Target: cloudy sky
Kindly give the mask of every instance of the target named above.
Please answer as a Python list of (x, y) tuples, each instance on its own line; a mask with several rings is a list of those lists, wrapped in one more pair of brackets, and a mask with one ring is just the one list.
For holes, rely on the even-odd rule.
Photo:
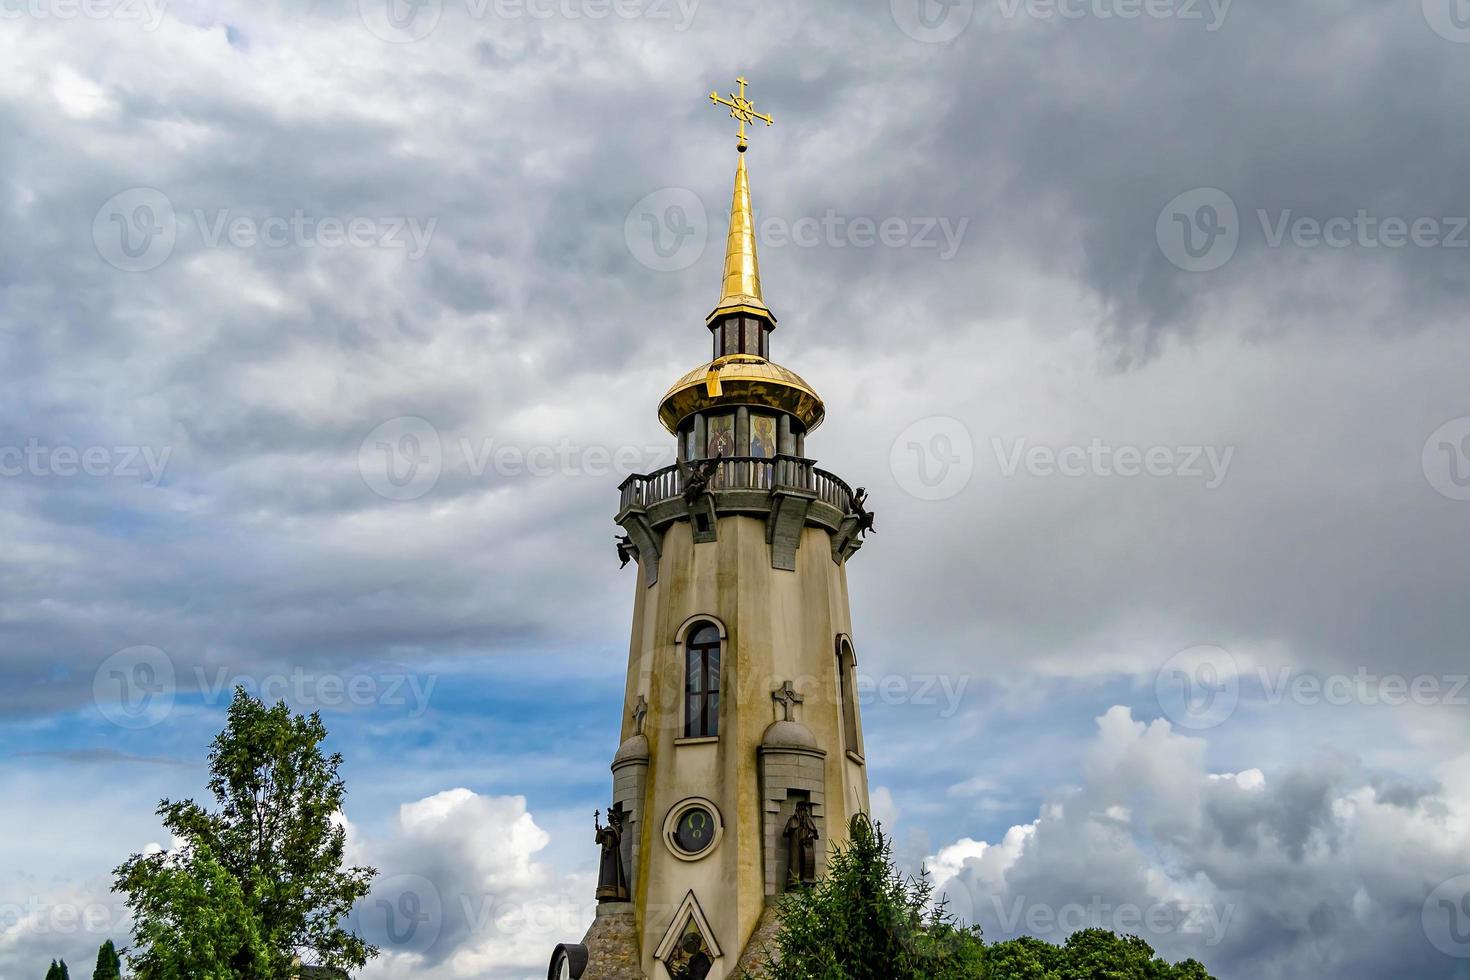
[[(1029, 932), (1055, 940), (1088, 923), (1140, 934), (1169, 958), (1200, 957), (1221, 980), (1470, 978), (1470, 629), (1469, 192), (1470, 7), (1461, 0), (773, 0), (0, 0), (0, 834), (0, 979), (37, 977), (54, 955), (81, 965), (128, 924), (108, 886), (113, 866), (164, 838), (153, 805), (203, 791), (203, 757), (235, 682), (323, 713), (347, 765), (352, 849), (383, 872), (360, 926), (385, 949), (366, 976), (397, 979), (538, 977), (552, 943), (578, 938), (591, 912), (591, 810), (606, 804), (634, 586), (612, 554), (617, 483), (668, 461), (656, 398), (706, 355), (734, 157), (731, 123), (706, 100), (743, 73), (777, 126), (756, 132), (749, 158), (777, 359), (806, 376), (830, 407), (808, 453), (871, 494), (879, 531), (850, 568), (874, 801), (907, 867), (931, 866), (956, 909), (996, 939)], [(411, 894), (428, 903), (428, 925), (405, 939), (385, 915)]]

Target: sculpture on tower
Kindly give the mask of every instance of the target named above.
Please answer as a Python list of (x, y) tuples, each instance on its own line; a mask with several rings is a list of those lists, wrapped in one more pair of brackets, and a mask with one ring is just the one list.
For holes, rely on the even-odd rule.
[(594, 814), (594, 824), (596, 828), (596, 841), (602, 849), (596, 895), (598, 902), (627, 902), (629, 897), (626, 874), (621, 851), (624, 819), (620, 806), (615, 805), (608, 810), (608, 827), (600, 824), (600, 810)]
[(803, 800), (796, 803), (796, 811), (787, 823), (784, 834), (788, 842), (788, 888), (805, 887), (814, 884), (816, 880), (816, 861), (815, 856), (816, 842), (820, 836), (812, 815), (810, 802)]

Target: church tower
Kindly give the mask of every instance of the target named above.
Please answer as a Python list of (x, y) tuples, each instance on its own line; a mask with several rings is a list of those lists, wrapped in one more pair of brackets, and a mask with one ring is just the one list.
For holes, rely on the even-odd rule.
[(740, 78), (738, 95), (709, 97), (740, 121), (739, 148), (720, 296), (707, 320), (711, 358), (676, 381), (658, 404), (659, 419), (677, 443), (677, 464), (623, 481), (615, 520), (625, 532), (619, 549), (638, 564), (620, 746), (612, 762), (613, 793), (607, 826), (597, 832), (603, 850), (597, 919), (582, 944), (557, 947), (550, 976), (599, 980), (720, 980), (760, 964), (779, 895), (822, 876), (832, 843), (844, 840), (851, 816), (869, 807), (845, 569), (872, 523), (862, 498), (837, 476), (816, 466), (809, 444), (826, 413), (822, 399), (800, 376), (771, 359), (776, 320), (762, 293), (745, 150), (745, 124), (771, 119), (754, 111)]

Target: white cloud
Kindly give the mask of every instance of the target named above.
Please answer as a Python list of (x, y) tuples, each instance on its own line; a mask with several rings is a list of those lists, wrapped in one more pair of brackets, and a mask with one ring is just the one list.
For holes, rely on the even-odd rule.
[(364, 977), (405, 978), (431, 975), (464, 978), (519, 978), (543, 969), (556, 942), (579, 941), (591, 920), (594, 889), (590, 876), (559, 875), (537, 858), (551, 841), (527, 810), (523, 797), (491, 797), (458, 787), (401, 806), (394, 834), (385, 840), (362, 840), (360, 854), (381, 872), (373, 890), (356, 915), (366, 937), (380, 946), (381, 956), (363, 973)]
[(1033, 932), (1056, 942), (1086, 924), (1139, 934), (1170, 959), (1197, 957), (1221, 977), (1281, 978), (1328, 974), (1346, 978), (1385, 976), (1391, 962), (1400, 975), (1431, 976), (1446, 966), (1419, 926), (1424, 901), (1433, 887), (1470, 866), (1470, 797), (1454, 782), (1465, 761), (1446, 768), (1442, 788), (1413, 796), (1376, 789), (1369, 774), (1341, 758), (1268, 776), (1256, 768), (1233, 774), (1210, 774), (1202, 764), (1205, 741), (1176, 733), (1167, 722), (1138, 723), (1127, 709), (1116, 706), (1098, 719), (1098, 732), (1088, 752), (1085, 784), (1047, 804), (1035, 824), (1013, 827), (999, 846), (966, 838), (937, 851), (928, 861), (955, 911), (981, 922), (992, 940)]

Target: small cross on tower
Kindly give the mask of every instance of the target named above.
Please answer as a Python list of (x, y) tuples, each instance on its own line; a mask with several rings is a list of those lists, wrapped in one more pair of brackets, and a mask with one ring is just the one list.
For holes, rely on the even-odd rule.
[(717, 92), (712, 91), (709, 97), (714, 105), (729, 107), (731, 117), (739, 121), (737, 149), (742, 153), (747, 150), (748, 144), (745, 126), (757, 120), (764, 121), (769, 128), (775, 120), (768, 114), (763, 114), (755, 111), (753, 102), (746, 97), (747, 79), (740, 77), (736, 79), (739, 93), (731, 93), (728, 99), (720, 97)]
[(772, 692), (772, 699), (781, 705), (784, 713), (784, 721), (794, 721), (793, 714), (794, 705), (804, 703), (804, 698), (795, 692), (792, 682), (788, 680), (784, 682), (782, 687)]

